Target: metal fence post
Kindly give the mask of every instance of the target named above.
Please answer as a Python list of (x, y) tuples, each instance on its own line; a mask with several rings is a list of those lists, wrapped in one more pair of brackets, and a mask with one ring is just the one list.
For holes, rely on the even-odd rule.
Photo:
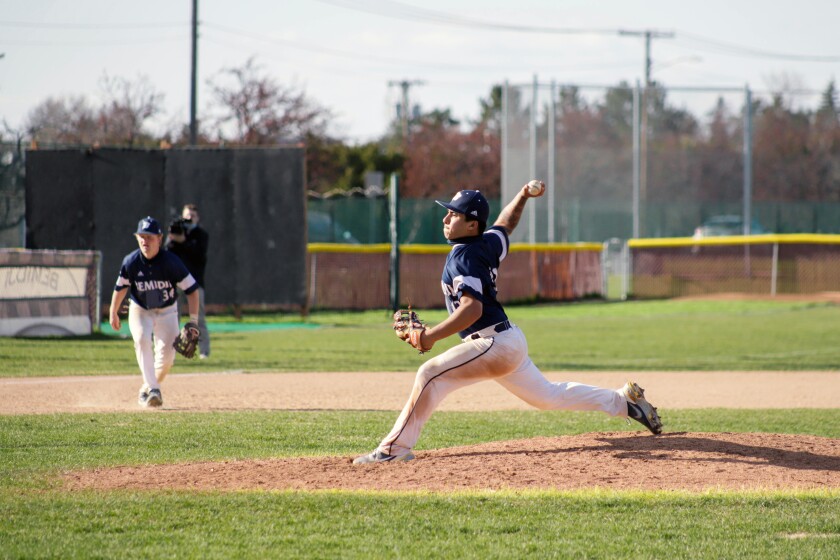
[(624, 240), (622, 250), (622, 267), (623, 273), (621, 298), (623, 301), (628, 299), (630, 292), (630, 285), (632, 269), (631, 262), (631, 255), (630, 251), (629, 240)]
[(94, 311), (95, 319), (92, 326), (94, 332), (101, 332), (101, 324), (102, 317), (101, 313), (102, 287), (102, 251), (95, 251), (94, 254), (95, 280), (96, 284), (95, 291), (95, 307)]
[(555, 242), (555, 204), (556, 196), (555, 192), (556, 186), (556, 165), (555, 161), (556, 149), (556, 83), (552, 80), (551, 85), (550, 119), (548, 133), (548, 155), (547, 153), (548, 165), (547, 186), (548, 191), (547, 195), (548, 210), (547, 241), (551, 243)]
[[(530, 115), (530, 176), (527, 180), (536, 178), (537, 168), (538, 147), (537, 138), (538, 82), (537, 74), (533, 76), (532, 99)], [(532, 204), (528, 204), (528, 242), (532, 244), (536, 242), (536, 207)]]
[(389, 197), (390, 233), (390, 296), (392, 311), (398, 310), (400, 306), (399, 291), (399, 240), (400, 236), (399, 227), (399, 195), (398, 190), (399, 180), (398, 176), (395, 172), (391, 177), (391, 181)]
[(632, 198), (632, 212), (633, 216), (632, 237), (638, 239), (640, 236), (640, 186), (641, 170), (640, 163), (641, 159), (640, 152), (640, 86), (637, 79), (633, 94), (633, 115), (632, 138), (632, 148), (633, 174), (632, 183), (633, 187)]
[(750, 235), (751, 231), (752, 217), (751, 199), (752, 195), (752, 140), (753, 136), (752, 131), (752, 97), (750, 87), (745, 85), (744, 96), (744, 131), (743, 164), (744, 168), (743, 175), (743, 235)]
[(602, 283), (601, 294), (603, 299), (608, 300), (609, 298), (609, 261), (608, 257), (610, 240), (602, 242), (602, 249), (600, 257), (601, 265)]

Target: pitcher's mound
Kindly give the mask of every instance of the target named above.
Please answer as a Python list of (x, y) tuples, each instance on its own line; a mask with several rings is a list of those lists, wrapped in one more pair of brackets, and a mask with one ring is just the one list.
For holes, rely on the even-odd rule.
[(68, 488), (123, 489), (237, 490), (250, 489), (444, 491), (474, 489), (576, 489), (587, 488), (688, 490), (725, 489), (840, 489), (840, 440), (813, 436), (752, 433), (669, 433), (654, 437), (648, 434), (623, 432), (528, 439), (416, 452), (417, 458), (411, 462), (364, 465), (352, 465), (352, 457), (312, 457), (191, 463), (105, 468), (64, 473)]

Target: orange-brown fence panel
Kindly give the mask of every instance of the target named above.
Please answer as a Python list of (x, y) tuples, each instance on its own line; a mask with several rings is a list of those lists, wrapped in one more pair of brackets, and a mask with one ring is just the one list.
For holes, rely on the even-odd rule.
[[(531, 300), (573, 300), (592, 295), (599, 295), (601, 290), (600, 244), (557, 244), (521, 245), (514, 244), (502, 267), (498, 282), (499, 298), (503, 303)], [(308, 296), (310, 309), (384, 309), (390, 306), (390, 281), (389, 248), (388, 244), (376, 245), (309, 244)], [(444, 245), (401, 245), (399, 261), (399, 291), (401, 305), (411, 304), (415, 308), (441, 308), (444, 302), (441, 284), (441, 273), (449, 247)]]
[(739, 236), (706, 240), (676, 239), (630, 240), (632, 271), (632, 296), (638, 298), (665, 298), (724, 293), (761, 294), (774, 296), (780, 294), (806, 294), (840, 290), (840, 235), (765, 235), (761, 236)]

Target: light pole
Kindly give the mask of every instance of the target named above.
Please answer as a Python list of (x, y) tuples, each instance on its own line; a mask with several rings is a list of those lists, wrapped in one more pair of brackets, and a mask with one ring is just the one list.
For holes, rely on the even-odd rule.
[(191, 73), (190, 96), (190, 111), (189, 142), (190, 146), (194, 146), (197, 141), (197, 121), (196, 117), (197, 97), (197, 60), (198, 38), (198, 0), (192, 0), (192, 31), (191, 54)]

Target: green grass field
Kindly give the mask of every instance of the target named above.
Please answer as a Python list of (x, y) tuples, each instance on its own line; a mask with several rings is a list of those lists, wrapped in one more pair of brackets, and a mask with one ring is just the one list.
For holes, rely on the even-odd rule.
[[(358, 558), (376, 555), (406, 558), (840, 558), (840, 491), (778, 492), (677, 492), (557, 491), (433, 493), (305, 492), (62, 491), (59, 474), (73, 469), (175, 462), (296, 456), (353, 455), (371, 449), (394, 421), (394, 413), (335, 410), (138, 414), (73, 414), (0, 416), (0, 558), (200, 557), (205, 558)], [(767, 303), (658, 302), (515, 307), (508, 312), (528, 335), (533, 358), (545, 369), (638, 369), (751, 370), (835, 369), (840, 360), (836, 342), (837, 307), (819, 304)], [(322, 313), (308, 319), (319, 328), (219, 331), (214, 337), (213, 371), (411, 370), (418, 364), (394, 338), (384, 312)], [(510, 411), (436, 413), (425, 429), (418, 450), (501, 440), (625, 429), (595, 413)], [(73, 340), (0, 339), (0, 366), (3, 376), (136, 373), (130, 340), (101, 335)], [(840, 438), (840, 410), (668, 410), (668, 430), (696, 432), (772, 432)], [(244, 320), (255, 325), (300, 321), (299, 317), (257, 316)], [(176, 371), (206, 370), (206, 363), (181, 361)], [(423, 314), (432, 323), (443, 317), (438, 311)], [(232, 322), (230, 317), (217, 317), (218, 325)]]
[[(510, 307), (507, 312), (528, 336), (531, 358), (544, 370), (833, 370), (840, 362), (840, 345), (836, 344), (836, 329), (840, 321), (840, 308), (832, 304), (810, 303), (676, 301), (670, 302), (587, 303)], [(359, 313), (315, 313), (306, 320), (305, 328), (280, 328), (299, 325), (302, 319), (295, 315), (253, 315), (238, 323), (225, 316), (211, 318), (213, 356), (210, 362), (178, 360), (175, 371), (307, 371), (410, 371), (417, 368), (420, 360), (407, 355), (405, 346), (394, 343), (390, 314), (384, 310)], [(101, 334), (86, 338), (36, 340), (0, 338), (0, 376), (38, 376), (136, 373), (137, 369), (130, 339), (114, 336), (109, 327)], [(423, 319), (434, 324), (444, 318), (444, 310), (420, 312)], [(438, 344), (431, 354), (438, 353), (459, 342), (454, 337)]]

